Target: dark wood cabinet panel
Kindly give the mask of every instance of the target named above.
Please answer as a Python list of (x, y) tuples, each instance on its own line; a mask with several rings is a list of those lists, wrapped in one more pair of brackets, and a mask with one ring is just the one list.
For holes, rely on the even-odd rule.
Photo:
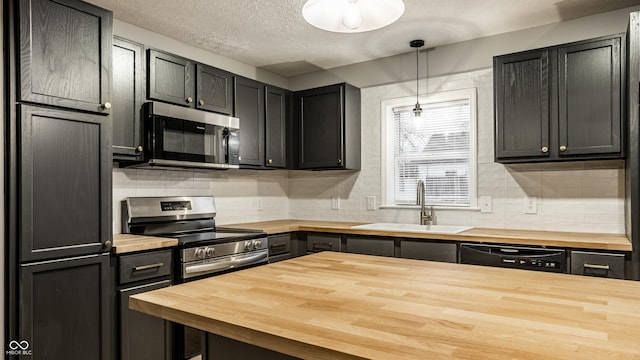
[(623, 45), (623, 35), (609, 36), (520, 53), (494, 57), (495, 160), (502, 163), (624, 158), (624, 131), (622, 109), (625, 52)]
[(194, 63), (189, 60), (180, 57), (155, 50), (149, 49), (147, 54), (148, 64), (148, 98), (152, 99), (189, 107), (193, 106), (195, 95), (195, 74)]
[(32, 352), (30, 359), (110, 360), (110, 343), (108, 339), (111, 325), (109, 295), (109, 253), (97, 255), (24, 265), (20, 265), (20, 316), (19, 339), (29, 342)]
[(19, 2), (20, 24), (19, 30), (20, 48), (19, 72), (20, 100), (104, 114), (108, 114), (110, 106), (105, 104), (110, 103), (111, 74), (112, 12), (81, 1), (73, 0), (25, 0)]
[(393, 257), (394, 255), (394, 240), (381, 238), (346, 237), (346, 246), (344, 251), (350, 253), (355, 253), (360, 254)]
[(171, 323), (160, 318), (129, 309), (128, 303), (130, 296), (144, 292), (171, 286), (170, 280), (164, 280), (125, 289), (119, 290), (119, 305), (120, 323), (119, 327), (120, 339), (120, 360), (170, 360), (172, 352), (172, 328)]
[(196, 64), (197, 97), (196, 108), (200, 109), (224, 114), (231, 115), (233, 110), (232, 92), (233, 86), (233, 76), (231, 73), (212, 67), (200, 64)]
[(234, 116), (240, 118), (240, 165), (260, 166), (264, 166), (264, 141), (265, 137), (264, 98), (264, 84), (250, 79), (239, 77), (234, 77)]
[(287, 93), (285, 90), (270, 86), (266, 86), (265, 91), (266, 100), (265, 101), (265, 146), (265, 158), (266, 162), (264, 166), (278, 168), (285, 168), (287, 164)]
[(496, 121), (496, 158), (523, 157), (549, 157), (549, 134), (550, 110), (549, 98), (550, 94), (549, 51), (541, 50), (494, 58), (495, 115)]
[(360, 170), (360, 90), (350, 85), (344, 83), (301, 91), (296, 93), (298, 122), (297, 126), (299, 139), (297, 169), (345, 169)]
[(400, 253), (399, 257), (404, 258), (446, 262), (455, 263), (457, 262), (457, 243), (432, 242), (422, 241), (400, 240)]
[(112, 138), (113, 158), (117, 160), (138, 160), (142, 154), (141, 122), (140, 118), (141, 107), (144, 97), (143, 67), (144, 63), (144, 56), (143, 45), (126, 40), (114, 37), (113, 42), (113, 65), (112, 69), (113, 77), (112, 104), (113, 137)]
[(109, 154), (111, 128), (107, 117), (21, 105), (19, 109), (20, 129), (20, 150), (19, 176), (21, 183), (20, 204), (20, 227), (21, 261), (27, 261), (96, 253), (108, 249), (111, 239), (111, 160)]
[(558, 88), (559, 102), (559, 156), (563, 157), (567, 156), (589, 154), (615, 154), (621, 152), (621, 103), (622, 81), (621, 37), (562, 47), (558, 49), (559, 84)]

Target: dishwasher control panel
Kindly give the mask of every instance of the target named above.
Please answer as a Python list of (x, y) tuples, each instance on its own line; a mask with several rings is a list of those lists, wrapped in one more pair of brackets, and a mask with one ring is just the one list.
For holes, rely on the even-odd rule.
[(509, 245), (465, 244), (461, 244), (460, 251), (460, 262), (464, 264), (470, 264), (524, 269), (531, 270), (563, 273), (567, 273), (567, 252), (563, 249), (553, 249), (538, 247), (517, 246)]

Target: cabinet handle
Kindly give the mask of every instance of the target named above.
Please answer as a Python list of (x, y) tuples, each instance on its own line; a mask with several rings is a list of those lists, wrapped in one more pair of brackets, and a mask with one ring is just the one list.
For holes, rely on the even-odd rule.
[(563, 152), (567, 150), (567, 147), (563, 145), (562, 146), (561, 145), (559, 149), (561, 149), (559, 150)]
[(273, 162), (273, 160), (272, 159), (268, 159), (268, 164), (272, 164)]
[(199, 106), (203, 106), (205, 103), (206, 102), (202, 99), (201, 98), (198, 102)]
[(102, 105), (103, 109), (110, 109), (112, 106), (110, 102), (106, 102)]
[(547, 153), (549, 149), (547, 149), (549, 148), (545, 146), (541, 148), (542, 153)]
[(337, 164), (341, 164), (342, 162), (341, 158), (340, 160), (339, 158), (337, 161)]
[(333, 243), (329, 242), (323, 243), (325, 242), (319, 243), (314, 242), (312, 246), (312, 249), (317, 250), (331, 250), (332, 248)]
[(149, 270), (147, 269), (159, 268), (165, 265), (163, 262), (160, 262), (158, 263), (151, 264), (139, 266), (134, 267), (134, 271)]
[(286, 250), (287, 243), (279, 243), (277, 244), (271, 244), (269, 247), (271, 251), (282, 250)]
[(144, 149), (142, 145), (138, 145), (136, 149), (137, 152), (143, 152)]
[(611, 266), (607, 265), (603, 265), (593, 264), (584, 263), (583, 266), (585, 268), (594, 269), (605, 270), (609, 270)]
[(191, 103), (193, 102), (193, 98), (192, 97), (188, 97), (187, 99), (186, 97), (186, 101), (187, 103)]

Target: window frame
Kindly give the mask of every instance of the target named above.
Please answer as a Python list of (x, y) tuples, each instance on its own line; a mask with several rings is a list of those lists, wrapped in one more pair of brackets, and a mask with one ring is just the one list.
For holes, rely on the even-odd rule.
[[(394, 108), (409, 106), (415, 106), (416, 96), (381, 100), (381, 156), (380, 160), (381, 170), (381, 208), (414, 208), (418, 205), (395, 204), (394, 193), (394, 146), (393, 142), (394, 126)], [(469, 205), (434, 205), (436, 209), (478, 210), (477, 186), (477, 88), (464, 89), (432, 93), (418, 97), (420, 104), (425, 105), (429, 104), (465, 100), (469, 102), (470, 114), (470, 127), (469, 139), (470, 143), (469, 158)]]

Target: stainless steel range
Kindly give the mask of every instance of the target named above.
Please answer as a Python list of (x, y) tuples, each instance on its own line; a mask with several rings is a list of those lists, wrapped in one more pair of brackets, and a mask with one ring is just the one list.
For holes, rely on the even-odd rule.
[[(210, 196), (194, 196), (190, 197), (130, 197), (122, 201), (122, 232), (143, 235), (177, 238), (179, 243), (174, 255), (174, 283), (181, 283), (215, 275), (268, 262), (268, 242), (266, 233), (257, 231), (216, 227), (215, 221), (216, 211), (214, 198)], [(175, 324), (173, 328), (174, 336), (174, 352), (173, 359), (189, 359), (201, 353), (201, 344), (202, 334), (199, 330)]]

